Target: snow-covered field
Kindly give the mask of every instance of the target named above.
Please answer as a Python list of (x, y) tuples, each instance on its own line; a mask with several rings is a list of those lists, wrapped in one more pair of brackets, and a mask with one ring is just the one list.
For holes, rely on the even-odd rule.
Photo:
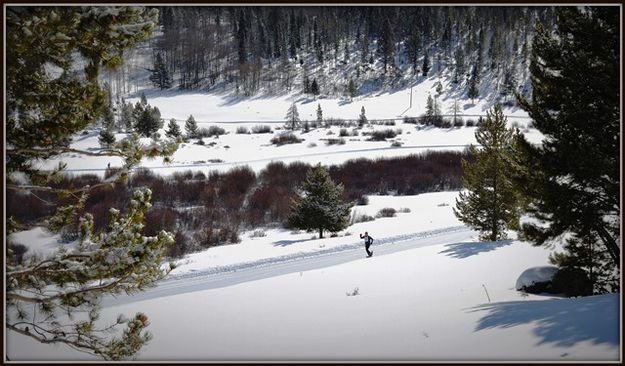
[[(353, 225), (334, 238), (316, 239), (312, 233), (292, 233), (276, 229), (264, 231), (265, 237), (243, 236), (243, 243), (216, 248), (186, 256), (168, 278), (155, 288), (134, 296), (104, 299), (103, 323), (113, 321), (119, 313), (131, 315), (141, 310), (149, 316), (154, 339), (142, 351), (137, 360), (194, 361), (310, 361), (502, 361), (616, 361), (620, 359), (620, 299), (618, 294), (571, 299), (523, 294), (515, 289), (516, 280), (528, 268), (548, 265), (549, 250), (515, 240), (488, 243), (476, 241), (476, 233), (460, 225), (450, 209), (458, 192), (442, 192), (404, 197), (370, 196), (370, 204), (354, 208), (371, 216), (384, 207), (409, 209), (393, 218), (383, 218)], [(7, 351), (12, 360), (90, 360), (89, 356), (75, 352), (64, 346), (45, 346), (8, 333)], [(375, 238), (373, 258), (366, 258), (358, 233), (367, 230)]]
[[(354, 224), (334, 237), (317, 239), (315, 233), (291, 232), (277, 227), (242, 233), (240, 244), (217, 247), (185, 256), (169, 277), (144, 294), (103, 299), (102, 324), (112, 323), (120, 312), (129, 316), (139, 311), (147, 313), (154, 338), (139, 354), (138, 360), (189, 361), (530, 361), (621, 361), (620, 294), (571, 299), (524, 294), (514, 289), (519, 276), (528, 268), (548, 266), (550, 250), (514, 239), (492, 243), (478, 242), (476, 233), (459, 223), (452, 211), (458, 192), (440, 192), (411, 196), (369, 196), (369, 205), (353, 207), (352, 215), (375, 215), (381, 208), (390, 207), (399, 211), (395, 217)], [(192, 113), (201, 128), (217, 124), (229, 133), (218, 138), (206, 138), (203, 146), (187, 142), (174, 154), (172, 166), (164, 167), (159, 160), (141, 162), (163, 176), (185, 170), (226, 170), (238, 165), (248, 165), (257, 172), (272, 161), (339, 164), (350, 159), (408, 155), (429, 150), (461, 150), (474, 141), (475, 128), (421, 129), (401, 122), (402, 117), (422, 115), (428, 91), (434, 95), (434, 77), (414, 86), (413, 107), (408, 110), (410, 89), (377, 95), (369, 94), (350, 101), (341, 99), (308, 100), (297, 94), (282, 97), (244, 99), (213, 94), (145, 91), (150, 104), (159, 108), (164, 119), (176, 118), (183, 129), (185, 119)], [(325, 118), (357, 119), (363, 105), (369, 119), (396, 119), (396, 126), (367, 126), (358, 135), (345, 137), (346, 144), (327, 146), (324, 139), (339, 137), (339, 127), (295, 133), (305, 142), (277, 147), (268, 142), (277, 133), (290, 103), (295, 101), (302, 119), (316, 120), (317, 104), (321, 104)], [(93, 360), (90, 356), (61, 346), (42, 345), (18, 335), (7, 333), (6, 346), (10, 360)], [(72, 174), (91, 173), (102, 175), (107, 165), (118, 166), (121, 160), (67, 155), (41, 164), (48, 167), (64, 160)], [(37, 246), (33, 251), (44, 255), (54, 247), (49, 235), (39, 228), (14, 236), (15, 242)], [(402, 147), (391, 147), (391, 142), (368, 142), (362, 132), (388, 128), (403, 130), (395, 139)], [(517, 122), (532, 142), (541, 142), (540, 132), (525, 128), (530, 121), (522, 111), (508, 109), (509, 123)], [(94, 151), (99, 148), (97, 131), (76, 137), (72, 147)], [(484, 115), (489, 105), (460, 100), (464, 115)], [(236, 134), (237, 127), (251, 127), (267, 123), (275, 131), (270, 134)], [(373, 258), (365, 258), (364, 246), (357, 235), (367, 230), (375, 240)], [(445, 114), (453, 99), (440, 97)]]
[[(351, 101), (344, 99), (321, 99), (303, 98), (299, 93), (277, 97), (249, 98), (230, 97), (217, 94), (191, 94), (172, 91), (146, 91), (148, 103), (159, 108), (162, 118), (167, 122), (172, 118), (176, 119), (182, 131), (189, 115), (193, 115), (200, 128), (215, 126), (223, 128), (228, 134), (218, 137), (204, 138), (205, 145), (195, 144), (195, 140), (182, 145), (174, 155), (171, 164), (163, 165), (161, 159), (144, 160), (140, 166), (150, 168), (162, 175), (189, 170), (206, 172), (210, 170), (228, 170), (235, 166), (246, 165), (258, 172), (272, 161), (280, 160), (286, 163), (301, 161), (313, 164), (320, 162), (325, 165), (340, 164), (348, 160), (363, 157), (371, 158), (403, 156), (422, 153), (428, 150), (463, 150), (471, 143), (475, 144), (475, 127), (451, 128), (447, 129), (431, 128), (420, 129), (418, 125), (403, 123), (403, 116), (419, 116), (425, 112), (425, 103), (428, 93), (435, 95), (433, 84), (438, 79), (432, 78), (413, 87), (413, 107), (409, 108), (410, 89), (358, 97)], [(324, 119), (331, 118), (349, 120), (357, 120), (363, 105), (368, 119), (395, 119), (395, 126), (371, 125), (358, 131), (359, 136), (346, 136), (344, 145), (327, 145), (327, 138), (339, 138), (340, 127), (314, 129), (307, 133), (298, 130), (295, 135), (305, 141), (299, 143), (280, 146), (273, 145), (270, 141), (276, 134), (284, 133), (284, 122), (287, 109), (295, 101), (301, 120), (316, 121), (317, 106), (321, 105)], [(67, 163), (69, 172), (77, 174), (88, 173), (102, 176), (109, 163), (113, 167), (121, 165), (121, 159), (114, 157), (94, 157), (87, 159), (77, 154), (64, 154), (58, 158), (44, 162), (41, 166), (48, 169), (57, 165), (60, 160)], [(516, 108), (504, 110), (510, 125), (514, 124), (522, 130), (530, 141), (538, 143), (543, 137), (536, 129), (527, 128), (530, 121), (525, 112)], [(459, 100), (464, 120), (477, 120), (477, 115), (485, 116), (490, 105), (485, 101), (478, 101), (474, 104)], [(78, 137), (71, 147), (94, 150), (99, 147), (97, 130), (87, 135)], [(396, 138), (380, 142), (367, 141), (368, 137), (364, 133), (385, 129), (400, 130)], [(271, 126), (272, 134), (236, 134), (237, 127), (245, 127), (249, 130), (258, 125)], [(447, 115), (453, 99), (441, 97), (439, 103), (442, 113)], [(117, 134), (117, 140), (124, 138), (125, 134)], [(139, 98), (129, 98), (129, 102), (136, 102)], [(396, 140), (401, 146), (390, 146)], [(353, 128), (347, 127), (347, 132), (351, 134)]]

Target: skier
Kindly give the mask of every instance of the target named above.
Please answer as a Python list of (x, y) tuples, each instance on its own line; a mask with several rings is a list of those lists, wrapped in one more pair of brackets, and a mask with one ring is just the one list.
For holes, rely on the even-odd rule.
[(373, 255), (373, 251), (370, 251), (369, 248), (373, 242), (373, 238), (370, 236), (369, 236), (368, 232), (365, 232), (364, 237), (361, 233), (359, 238), (364, 239), (365, 239), (365, 249), (367, 253), (367, 257), (371, 257)]

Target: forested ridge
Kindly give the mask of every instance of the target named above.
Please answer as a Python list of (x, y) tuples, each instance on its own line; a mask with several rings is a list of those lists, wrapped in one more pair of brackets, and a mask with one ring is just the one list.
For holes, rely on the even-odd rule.
[[(552, 28), (555, 18), (552, 7), (508, 7), (358, 6), (159, 6), (159, 28), (148, 42), (151, 59), (146, 67), (152, 74), (151, 79), (160, 89), (179, 88), (185, 90), (212, 90), (232, 92), (242, 95), (277, 94), (299, 91), (310, 94), (333, 95), (363, 94), (370, 91), (398, 87), (422, 77), (446, 74), (470, 99), (479, 96), (482, 83), (487, 93), (496, 92), (498, 97), (511, 96), (514, 90), (527, 94), (529, 58), (535, 25), (539, 22), (547, 29)], [(125, 79), (135, 77), (124, 73)]]

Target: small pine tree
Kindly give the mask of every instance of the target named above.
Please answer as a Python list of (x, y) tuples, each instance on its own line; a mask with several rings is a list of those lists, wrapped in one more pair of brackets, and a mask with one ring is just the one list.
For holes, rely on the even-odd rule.
[(318, 104), (317, 113), (317, 122), (320, 127), (323, 123), (323, 112), (321, 108), (320, 104)]
[(154, 63), (154, 68), (150, 77), (150, 81), (156, 86), (162, 90), (171, 88), (172, 81), (169, 73), (160, 53), (157, 53)]
[(428, 73), (431, 68), (431, 63), (428, 56), (427, 52), (425, 52), (424, 57), (424, 59), (422, 67), (423, 76), (427, 77)]
[(116, 140), (115, 136), (111, 130), (109, 129), (104, 129), (100, 131), (99, 137), (99, 141), (100, 145), (104, 148), (109, 148)]
[(162, 126), (162, 122), (160, 118), (160, 112), (157, 107), (153, 107), (145, 102), (145, 104), (142, 98), (142, 101), (136, 105), (134, 114), (136, 119), (135, 124), (135, 130), (140, 134), (146, 137), (152, 136)]
[(468, 192), (461, 192), (456, 200), (456, 206), (453, 211), (460, 221), (479, 231), (481, 240), (497, 241), (507, 238), (506, 229), (518, 229), (520, 210), (520, 201), (519, 196), (512, 182), (511, 172), (515, 169), (513, 164), (514, 144), (514, 130), (506, 128), (506, 121), (500, 105), (496, 105), (492, 111), (487, 112), (487, 117), (483, 124), (478, 128), (475, 135), (477, 143), (483, 147), (479, 150), (473, 145), (469, 148), (471, 156), (475, 159), (473, 164), (463, 159), (462, 166), (464, 173), (464, 185)]
[(475, 99), (479, 97), (478, 80), (478, 76), (477, 67), (475, 67), (469, 82), (468, 96), (472, 101), (472, 103), (475, 103)]
[(359, 116), (358, 122), (358, 126), (362, 128), (368, 121), (366, 116), (365, 113), (365, 109), (363, 105), (361, 108), (361, 113)]
[(310, 93), (316, 96), (320, 94), (319, 86), (316, 80), (317, 79), (313, 79), (313, 80), (310, 87)]
[(132, 132), (134, 124), (135, 124), (134, 109), (131, 103), (122, 101), (120, 123), (125, 129), (127, 133)]
[(335, 184), (332, 180), (326, 168), (319, 164), (308, 172), (306, 178), (301, 187), (303, 195), (297, 199), (294, 199), (291, 204), (291, 213), (288, 219), (288, 225), (295, 228), (307, 230), (318, 230), (319, 234), (319, 238), (323, 238), (323, 231), (328, 230), (332, 232), (336, 232), (342, 230), (348, 226), (351, 207), (351, 204), (341, 202), (341, 198), (344, 190), (342, 184)]
[(303, 91), (305, 94), (309, 94), (311, 92), (310, 89), (310, 80), (308, 76), (304, 76), (303, 85)]
[(193, 116), (191, 114), (186, 121), (185, 123), (185, 127), (186, 137), (189, 138), (197, 138), (198, 136), (198, 127), (196, 122)]
[(180, 137), (182, 133), (180, 128), (176, 122), (175, 118), (171, 118), (168, 124), (168, 128), (166, 132), (166, 136), (174, 139)]
[(352, 99), (357, 95), (357, 89), (353, 79), (350, 78), (348, 86), (348, 92), (351, 100)]
[(296, 106), (294, 102), (292, 104), (287, 111), (287, 113), (285, 117), (286, 121), (286, 127), (289, 128), (294, 131), (300, 124), (299, 114)]

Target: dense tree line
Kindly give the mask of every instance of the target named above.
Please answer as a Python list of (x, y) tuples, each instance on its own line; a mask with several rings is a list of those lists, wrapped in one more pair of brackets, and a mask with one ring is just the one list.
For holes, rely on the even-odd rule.
[[(264, 6), (226, 7), (216, 6), (159, 6), (161, 33), (152, 41), (154, 81), (160, 89), (175, 85), (182, 89), (213, 88), (218, 84), (233, 85), (237, 92), (249, 95), (264, 89), (271, 91), (289, 91), (297, 84), (304, 92), (310, 92), (313, 80), (320, 92), (354, 94), (354, 86), (382, 77), (392, 81), (408, 73), (418, 76), (451, 68), (455, 82), (465, 87), (470, 78), (473, 95), (479, 92), (478, 84), (482, 75), (495, 75), (494, 80), (502, 81), (505, 75), (522, 74), (521, 80), (526, 80), (530, 49), (536, 20), (550, 27), (554, 19), (552, 7), (471, 7), (465, 6), (435, 7), (419, 6), (397, 7), (355, 6), (328, 7), (302, 6)], [(340, 87), (328, 82), (330, 76), (320, 68), (325, 65), (335, 69), (341, 65), (347, 65), (344, 86)], [(496, 85), (502, 94), (510, 94), (509, 89)]]

